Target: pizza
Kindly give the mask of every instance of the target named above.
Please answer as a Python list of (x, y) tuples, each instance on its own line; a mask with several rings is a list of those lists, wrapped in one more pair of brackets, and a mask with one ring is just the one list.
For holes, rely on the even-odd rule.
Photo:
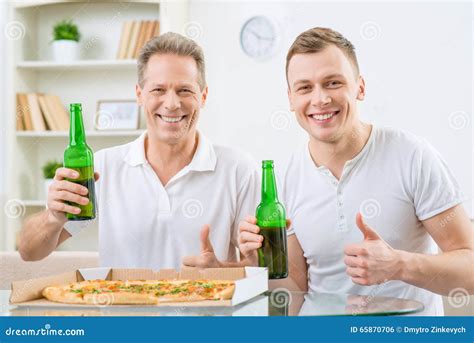
[(55, 302), (71, 304), (116, 305), (155, 305), (160, 303), (197, 301), (210, 300), (226, 300), (231, 299), (235, 289), (235, 283), (232, 281), (218, 280), (137, 280), (133, 281), (87, 280), (88, 281), (75, 282), (64, 285), (49, 286), (43, 289), (42, 294), (46, 299)]

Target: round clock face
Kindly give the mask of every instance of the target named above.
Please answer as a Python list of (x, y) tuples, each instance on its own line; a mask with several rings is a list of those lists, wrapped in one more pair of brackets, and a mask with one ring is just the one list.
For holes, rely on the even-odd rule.
[(256, 59), (264, 59), (270, 57), (276, 52), (278, 35), (277, 34), (277, 27), (269, 18), (262, 16), (254, 16), (248, 20), (243, 26), (241, 30), (240, 39), (241, 46), (244, 52), (249, 56)]

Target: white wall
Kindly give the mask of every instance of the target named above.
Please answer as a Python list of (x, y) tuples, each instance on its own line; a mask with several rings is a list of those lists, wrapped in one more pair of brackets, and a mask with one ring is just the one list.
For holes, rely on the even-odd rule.
[[(4, 235), (3, 229), (5, 228), (5, 218), (3, 209), (6, 199), (5, 171), (6, 167), (6, 134), (5, 130), (6, 124), (6, 119), (4, 114), (5, 110), (5, 100), (6, 87), (5, 83), (6, 63), (6, 43), (5, 39), (0, 39), (0, 75), (4, 76), (0, 78), (0, 252), (5, 248)], [(7, 12), (7, 8), (6, 3), (0, 1), (0, 26), (3, 34), (3, 29), (6, 24)]]
[[(286, 52), (297, 35), (308, 28), (320, 26), (333, 28), (345, 35), (355, 45), (362, 73), (367, 83), (367, 98), (359, 105), (362, 119), (380, 126), (393, 126), (410, 131), (426, 138), (439, 150), (449, 164), (469, 199), (473, 198), (472, 179), (472, 83), (472, 15), (470, 3), (408, 3), (268, 2), (215, 2), (191, 1), (190, 17), (197, 29), (196, 39), (204, 48), (207, 60), (208, 83), (210, 91), (208, 104), (201, 119), (200, 128), (216, 143), (239, 146), (259, 159), (289, 156), (299, 142), (306, 141), (306, 136), (288, 109), (284, 69)], [(277, 54), (267, 62), (256, 62), (245, 56), (239, 45), (239, 35), (242, 24), (251, 16), (260, 14), (270, 16), (281, 25), (282, 44)], [(472, 205), (466, 204), (471, 211)]]

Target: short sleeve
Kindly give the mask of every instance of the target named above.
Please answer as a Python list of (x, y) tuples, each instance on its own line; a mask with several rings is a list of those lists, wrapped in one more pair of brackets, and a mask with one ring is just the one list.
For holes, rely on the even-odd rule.
[(463, 202), (464, 197), (458, 183), (442, 157), (427, 141), (421, 143), (419, 148), (415, 151), (412, 168), (412, 192), (416, 214), (419, 220), (423, 221), (436, 215)]

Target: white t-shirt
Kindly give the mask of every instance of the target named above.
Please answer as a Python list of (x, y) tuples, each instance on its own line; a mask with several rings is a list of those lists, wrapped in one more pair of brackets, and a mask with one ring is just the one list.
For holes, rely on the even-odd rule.
[(362, 286), (354, 284), (346, 272), (343, 249), (348, 243), (362, 242), (363, 236), (355, 222), (356, 212), (361, 211), (369, 225), (373, 227), (387, 243), (395, 249), (427, 254), (437, 254), (436, 244), (424, 228), (421, 222), (462, 202), (463, 198), (459, 186), (441, 156), (425, 141), (409, 133), (394, 129), (373, 127), (369, 140), (360, 153), (345, 164), (341, 178), (337, 180), (325, 166), (316, 167), (310, 155), (307, 144), (301, 148), (290, 160), (280, 179), (281, 187), (281, 198), (287, 209), (287, 215), (292, 221), (292, 227), (287, 234), (295, 234), (302, 248), (309, 267), (309, 290), (320, 293), (343, 293), (376, 296), (388, 296), (418, 300), (425, 305), (425, 315), (443, 315), (442, 298), (436, 294), (400, 281), (391, 281), (377, 286)]
[[(100, 265), (110, 267), (146, 268), (159, 269), (180, 267), (184, 256), (200, 254), (200, 230), (203, 225), (210, 224), (210, 239), (218, 259), (235, 261), (238, 233), (238, 223), (248, 214), (254, 212), (258, 202), (259, 180), (256, 163), (250, 157), (230, 148), (213, 145), (200, 133), (198, 146), (191, 162), (174, 176), (164, 187), (145, 157), (144, 143), (145, 133), (136, 140), (127, 144), (102, 150), (95, 154), (95, 170), (100, 173), (100, 178), (96, 185), (98, 212)], [(72, 235), (85, 228), (80, 222), (69, 222), (64, 226)]]

